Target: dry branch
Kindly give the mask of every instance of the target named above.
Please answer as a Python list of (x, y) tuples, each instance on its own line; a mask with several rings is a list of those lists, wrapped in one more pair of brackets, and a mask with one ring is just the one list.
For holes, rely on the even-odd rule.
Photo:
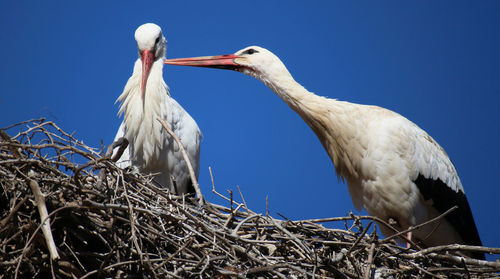
[(45, 198), (39, 187), (38, 183), (32, 179), (28, 179), (30, 188), (33, 192), (40, 216), (40, 218), (42, 225), (42, 231), (46, 241), (47, 247), (51, 256), (51, 260), (56, 261), (60, 258), (53, 238), (50, 224), (50, 220), (46, 206), (45, 202)]

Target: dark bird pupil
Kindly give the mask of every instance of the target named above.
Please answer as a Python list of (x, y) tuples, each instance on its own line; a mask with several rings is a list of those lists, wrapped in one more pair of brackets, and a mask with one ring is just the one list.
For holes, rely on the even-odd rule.
[(158, 36), (155, 41), (155, 45), (156, 44), (158, 43), (160, 38)]
[(252, 55), (250, 54), (258, 53), (258, 51), (254, 49), (249, 49), (244, 52), (246, 54)]

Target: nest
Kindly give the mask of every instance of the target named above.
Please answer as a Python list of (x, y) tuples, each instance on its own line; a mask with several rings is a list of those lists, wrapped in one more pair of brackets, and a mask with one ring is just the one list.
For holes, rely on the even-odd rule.
[[(499, 276), (500, 262), (477, 260), (456, 255), (456, 251), (475, 251), (499, 254), (500, 248), (494, 248), (453, 245), (413, 250), (405, 249), (389, 238), (379, 240), (373, 217), (356, 215), (319, 220), (280, 220), (265, 214), (258, 214), (227, 197), (227, 206), (210, 203), (194, 197), (172, 195), (152, 182), (150, 178), (116, 166), (102, 151), (87, 146), (52, 123), (40, 119), (23, 122), (1, 130), (0, 155), (0, 278), (250, 278), (490, 278)], [(338, 222), (343, 229), (326, 228), (318, 223), (327, 221)]]

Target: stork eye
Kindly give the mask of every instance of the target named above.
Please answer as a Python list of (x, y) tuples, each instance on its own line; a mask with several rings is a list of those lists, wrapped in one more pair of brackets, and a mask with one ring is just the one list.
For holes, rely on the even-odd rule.
[(242, 54), (247, 54), (251, 55), (255, 53), (256, 53), (260, 52), (252, 48), (250, 49), (249, 49), (243, 52)]
[(160, 38), (161, 37), (157, 37), (155, 41), (155, 45), (156, 44), (159, 42)]

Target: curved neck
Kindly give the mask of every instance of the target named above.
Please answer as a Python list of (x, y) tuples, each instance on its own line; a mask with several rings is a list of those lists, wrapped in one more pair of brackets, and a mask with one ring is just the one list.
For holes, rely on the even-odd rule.
[(319, 101), (318, 99), (325, 99), (325, 98), (318, 96), (304, 88), (303, 86), (294, 80), (294, 79), (287, 70), (278, 75), (273, 75), (272, 78), (261, 76), (261, 80), (276, 94), (306, 121), (309, 126), (315, 130), (316, 123), (314, 115), (315, 113), (314, 108), (310, 106), (310, 105)]
[(260, 76), (261, 81), (263, 82), (276, 94), (295, 111), (302, 116), (302, 103), (304, 99), (319, 97), (314, 94), (310, 92), (297, 82), (294, 79), (286, 69), (278, 75), (274, 75), (270, 78), (267, 76)]
[(356, 131), (351, 127), (355, 127), (353, 121), (359, 120), (363, 117), (358, 114), (359, 105), (327, 98), (319, 96), (307, 90), (293, 79), (288, 71), (280, 75), (275, 75), (273, 79), (267, 78), (260, 79), (297, 113), (311, 128), (317, 136), (327, 152), (335, 167), (337, 175), (348, 178), (356, 175), (357, 171), (351, 160), (356, 158), (351, 158), (347, 155), (346, 151), (353, 142), (349, 140), (355, 138)]

